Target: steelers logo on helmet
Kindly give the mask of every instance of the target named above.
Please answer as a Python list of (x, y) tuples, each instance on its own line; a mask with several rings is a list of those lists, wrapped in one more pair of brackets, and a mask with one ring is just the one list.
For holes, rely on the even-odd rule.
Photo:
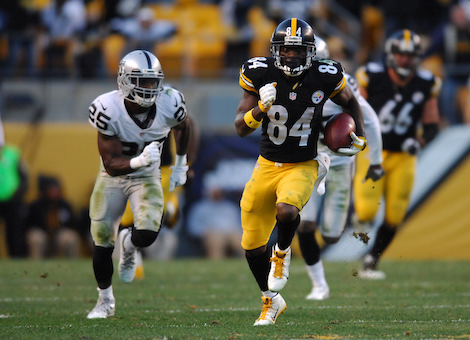
[(127, 100), (143, 107), (149, 107), (153, 105), (157, 99), (163, 88), (163, 81), (164, 77), (162, 68), (158, 59), (150, 52), (143, 50), (137, 50), (131, 52), (124, 56), (119, 65), (117, 81), (119, 89)]
[(315, 36), (312, 28), (308, 23), (303, 20), (295, 18), (291, 18), (283, 21), (277, 26), (272, 35), (270, 51), (274, 59), (274, 65), (286, 75), (292, 77), (298, 76), (311, 67), (313, 58), (315, 57)]
[[(419, 35), (408, 29), (404, 29), (394, 33), (385, 41), (385, 49), (386, 65), (391, 68), (402, 78), (406, 78), (413, 74), (418, 67), (421, 60), (422, 48), (421, 40)], [(403, 59), (404, 58), (397, 59), (397, 55), (408, 56), (410, 57)]]

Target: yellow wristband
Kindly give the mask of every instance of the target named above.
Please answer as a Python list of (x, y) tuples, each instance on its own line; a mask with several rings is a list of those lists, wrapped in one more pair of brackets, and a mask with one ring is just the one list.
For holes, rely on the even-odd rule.
[(252, 109), (248, 111), (247, 111), (244, 116), (244, 120), (247, 126), (251, 128), (251, 129), (255, 129), (259, 127), (261, 125), (262, 121), (258, 121), (254, 118), (253, 113), (253, 109)]

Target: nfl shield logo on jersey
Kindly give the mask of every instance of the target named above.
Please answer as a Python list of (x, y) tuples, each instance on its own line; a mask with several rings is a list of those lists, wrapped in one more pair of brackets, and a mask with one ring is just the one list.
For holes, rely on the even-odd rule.
[(297, 95), (298, 94), (294, 92), (290, 92), (289, 95), (289, 99), (293, 101), (296, 100)]

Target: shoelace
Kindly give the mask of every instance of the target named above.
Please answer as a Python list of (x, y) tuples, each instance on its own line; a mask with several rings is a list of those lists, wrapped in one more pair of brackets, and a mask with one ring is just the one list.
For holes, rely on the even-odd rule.
[(259, 318), (259, 320), (263, 320), (265, 319), (268, 312), (272, 305), (272, 299), (265, 297), (262, 298), (263, 302), (263, 305), (261, 314)]
[(122, 266), (126, 268), (126, 269), (130, 269), (134, 266), (134, 262), (135, 262), (132, 255), (134, 254), (131, 252), (125, 252), (124, 255), (124, 260), (122, 264)]
[(275, 263), (274, 277), (278, 278), (282, 278), (283, 271), (284, 265), (284, 258), (286, 255), (286, 253), (282, 252), (275, 251), (275, 256), (271, 257), (270, 261)]
[(112, 305), (114, 304), (111, 300), (103, 298), (104, 299), (100, 299), (100, 300), (97, 304), (95, 308), (95, 310), (102, 310), (107, 312), (108, 311), (113, 309), (113, 307)]
[(135, 259), (134, 252), (132, 251), (126, 251), (124, 245), (124, 241), (123, 239), (122, 246), (122, 251), (124, 256), (124, 260), (122, 264), (123, 267), (127, 269), (131, 269), (134, 265), (135, 263)]

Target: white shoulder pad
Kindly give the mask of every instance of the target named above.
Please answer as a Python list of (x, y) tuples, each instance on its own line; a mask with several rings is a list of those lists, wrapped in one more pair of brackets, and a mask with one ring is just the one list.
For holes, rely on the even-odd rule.
[(351, 75), (346, 73), (344, 73), (344, 75), (347, 81), (348, 85), (352, 91), (356, 98), (358, 98), (361, 96), (358, 88), (358, 84), (356, 79)]
[(119, 134), (114, 123), (119, 120), (121, 115), (125, 113), (124, 105), (119, 105), (122, 101), (122, 96), (120, 91), (115, 90), (98, 96), (92, 103), (89, 108), (89, 115), (88, 119), (90, 124), (102, 133), (109, 136), (113, 136)]
[(384, 71), (384, 67), (383, 64), (380, 64), (376, 62), (369, 62), (366, 66), (367, 70), (373, 73), (377, 73), (382, 72)]
[(418, 69), (417, 71), (417, 75), (421, 78), (427, 80), (431, 80), (434, 76), (432, 72), (428, 70), (424, 69)]
[(173, 88), (168, 86), (164, 86), (163, 90), (158, 99), (157, 100), (157, 104), (158, 112), (160, 112), (169, 120), (174, 122), (172, 126), (176, 125), (181, 122), (186, 118), (187, 114), (185, 99), (181, 92)]

